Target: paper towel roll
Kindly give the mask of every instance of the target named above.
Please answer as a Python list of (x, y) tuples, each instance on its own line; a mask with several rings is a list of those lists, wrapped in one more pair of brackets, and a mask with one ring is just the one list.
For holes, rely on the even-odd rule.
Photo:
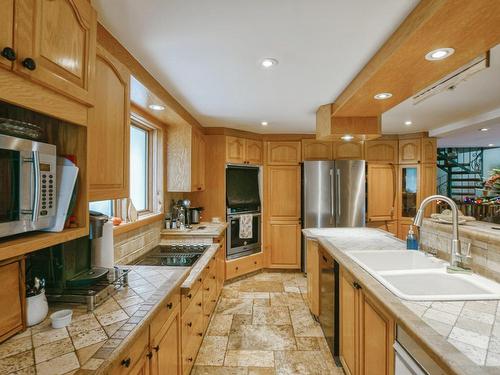
[(103, 226), (103, 234), (101, 238), (96, 239), (92, 241), (92, 265), (97, 267), (112, 268), (114, 267), (114, 251), (113, 230), (113, 226), (112, 222), (108, 221)]

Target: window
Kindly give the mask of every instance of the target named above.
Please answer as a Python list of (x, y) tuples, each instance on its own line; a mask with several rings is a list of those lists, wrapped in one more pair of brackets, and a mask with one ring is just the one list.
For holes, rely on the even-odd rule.
[(149, 169), (149, 131), (133, 124), (131, 125), (130, 136), (130, 196), (131, 200), (138, 212), (142, 212), (148, 210), (150, 197)]
[(108, 216), (113, 216), (113, 201), (111, 200), (104, 200), (106, 201), (101, 201), (89, 202), (89, 210), (99, 212)]

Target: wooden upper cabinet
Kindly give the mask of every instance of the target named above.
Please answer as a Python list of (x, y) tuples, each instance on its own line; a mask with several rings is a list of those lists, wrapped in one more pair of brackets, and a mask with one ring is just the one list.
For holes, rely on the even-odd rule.
[(129, 88), (130, 72), (108, 52), (100, 46), (97, 48), (96, 69), (96, 79), (99, 88), (96, 92), (96, 105), (89, 109), (88, 141), (89, 181), (89, 201), (113, 199), (129, 197), (129, 168), (130, 158), (129, 154), (130, 122)]
[(205, 189), (205, 153), (206, 143), (202, 134), (197, 131), (193, 131), (191, 141), (192, 139), (191, 150), (191, 191), (201, 191)]
[(313, 139), (302, 139), (302, 161), (311, 160), (333, 160), (333, 147), (332, 142), (326, 141), (320, 141)]
[(236, 137), (232, 137), (228, 136), (226, 139), (226, 160), (228, 163), (243, 164), (245, 161), (245, 139)]
[[(13, 36), (14, 24), (14, 0), (0, 0), (0, 10), (1, 8), (0, 17), (0, 51), (3, 51), (5, 48), (14, 50)], [(2, 55), (0, 58), (0, 65), (9, 69), (12, 68), (13, 62), (8, 58)], [(5, 50), (6, 56), (11, 51)]]
[(299, 164), (301, 160), (301, 141), (268, 141), (267, 144), (267, 161), (266, 159), (268, 165), (292, 165)]
[(259, 141), (247, 139), (245, 141), (245, 160), (248, 164), (261, 165), (263, 161), (263, 146), (262, 141)]
[(273, 219), (299, 220), (301, 212), (301, 171), (299, 166), (268, 166), (265, 179), (267, 180), (266, 200), (267, 216)]
[(369, 162), (367, 169), (367, 221), (383, 221), (396, 219), (397, 189), (397, 166), (390, 164), (376, 164)]
[(421, 139), (419, 138), (417, 139), (403, 139), (399, 140), (399, 164), (414, 164), (420, 162), (421, 152)]
[(436, 138), (424, 138), (421, 142), (422, 147), (421, 154), (421, 159), (422, 163), (436, 163), (437, 161), (437, 142)]
[(341, 159), (350, 160), (348, 159), (355, 160), (360, 160), (364, 159), (364, 146), (362, 141), (351, 141), (349, 142), (339, 141), (334, 143), (334, 150), (333, 152), (334, 156), (334, 160), (343, 160)]
[[(83, 103), (90, 104), (94, 102), (94, 94), (92, 86), (95, 63), (96, 37), (96, 30), (97, 24), (95, 11), (88, 0), (15, 0), (15, 28), (14, 43), (17, 56), (14, 69), (17, 73), (28, 76), (32, 79), (63, 94), (71, 97)], [(96, 79), (97, 84), (100, 92), (100, 80)]]
[(372, 141), (367, 141), (365, 144), (365, 157), (367, 162), (384, 163), (389, 163), (398, 164), (398, 140), (374, 140)]

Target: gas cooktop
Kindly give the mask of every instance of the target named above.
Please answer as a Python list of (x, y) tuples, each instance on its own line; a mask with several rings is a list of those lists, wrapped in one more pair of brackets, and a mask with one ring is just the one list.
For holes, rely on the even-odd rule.
[(193, 265), (210, 246), (206, 244), (175, 244), (173, 245), (161, 245), (155, 248), (137, 260), (136, 265), (161, 266), (183, 266), (188, 267)]

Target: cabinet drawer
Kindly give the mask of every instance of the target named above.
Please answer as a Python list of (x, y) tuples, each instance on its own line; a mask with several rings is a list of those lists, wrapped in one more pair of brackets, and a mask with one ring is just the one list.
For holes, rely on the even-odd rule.
[(262, 268), (263, 264), (262, 253), (258, 253), (253, 255), (233, 260), (226, 263), (226, 279), (230, 279), (236, 277), (249, 273)]
[(151, 337), (155, 337), (164, 325), (168, 320), (174, 311), (176, 307), (180, 304), (180, 288), (175, 289), (171, 295), (162, 305), (161, 309), (153, 319), (150, 325), (150, 329)]
[(204, 330), (203, 307), (202, 298), (203, 300), (203, 292), (200, 290), (194, 297), (187, 310), (182, 316), (182, 350), (183, 374), (189, 374), (194, 362), (198, 350), (201, 344)]
[(144, 329), (138, 338), (132, 343), (128, 349), (124, 354), (120, 356), (116, 364), (113, 368), (111, 374), (116, 375), (120, 374), (121, 375), (130, 373), (134, 368), (140, 361), (145, 353), (148, 347), (149, 341), (149, 333), (148, 329)]
[(194, 298), (197, 293), (203, 285), (203, 281), (205, 278), (205, 272), (202, 272), (198, 277), (189, 290), (184, 290), (182, 291), (181, 300), (181, 311), (183, 315), (184, 313), (190, 305)]

